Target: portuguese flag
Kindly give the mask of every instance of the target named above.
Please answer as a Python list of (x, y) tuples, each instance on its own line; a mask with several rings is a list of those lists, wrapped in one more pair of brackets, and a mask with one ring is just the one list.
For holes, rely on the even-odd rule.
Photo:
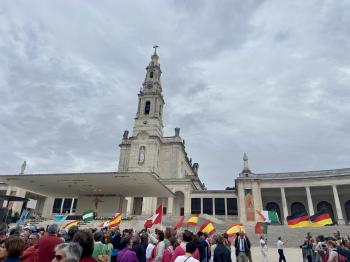
[(329, 211), (322, 209), (324, 210), (321, 210), (315, 214), (311, 216), (310, 215), (311, 226), (314, 227), (322, 227), (328, 225), (332, 225), (333, 223), (331, 216), (328, 212)]
[(269, 223), (265, 222), (257, 222), (255, 226), (255, 234), (265, 234), (266, 236), (267, 232), (267, 231)]
[(290, 228), (301, 228), (308, 227), (312, 226), (310, 219), (307, 213), (305, 212), (301, 212), (303, 213), (292, 214), (294, 215), (287, 216), (287, 221), (289, 229)]

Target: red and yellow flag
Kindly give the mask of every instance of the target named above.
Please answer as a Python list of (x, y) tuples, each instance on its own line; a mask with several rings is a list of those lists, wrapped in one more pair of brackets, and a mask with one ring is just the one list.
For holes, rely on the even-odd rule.
[(109, 228), (110, 228), (119, 226), (121, 222), (122, 216), (122, 214), (120, 213), (116, 213), (115, 217), (108, 221), (110, 222), (108, 224)]
[(187, 226), (196, 226), (198, 222), (199, 218), (198, 215), (193, 215), (189, 218), (191, 219), (188, 219), (187, 224)]
[(184, 219), (185, 221), (185, 216), (182, 216), (181, 218), (175, 226), (174, 229), (176, 230), (182, 227), (183, 225)]
[(77, 226), (79, 222), (78, 220), (75, 220), (71, 221), (68, 223), (62, 228), (67, 229), (68, 229), (74, 226)]
[(244, 232), (245, 232), (244, 225), (242, 224), (233, 224), (224, 232), (226, 233), (230, 236), (228, 237), (234, 237), (237, 233)]
[(215, 234), (215, 228), (213, 224), (210, 220), (207, 220), (207, 221), (203, 223), (199, 229), (199, 231), (204, 232), (202, 233), (207, 233), (209, 235), (213, 234), (214, 232)]

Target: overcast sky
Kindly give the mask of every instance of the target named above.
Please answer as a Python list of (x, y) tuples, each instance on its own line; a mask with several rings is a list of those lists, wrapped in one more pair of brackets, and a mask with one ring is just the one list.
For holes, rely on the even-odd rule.
[(234, 179), (242, 169), (242, 157), (244, 152), (248, 153), (251, 170), (256, 173), (330, 169), (350, 167), (350, 1), (335, 0), (285, 1), (240, 0), (232, 1), (70, 1), (29, 1), (1, 0), (0, 5), (0, 174), (18, 173), (22, 162), (28, 160), (26, 173), (112, 171), (117, 169), (120, 143), (124, 129), (132, 130), (134, 118), (137, 108), (137, 94), (145, 76), (145, 67), (149, 63), (153, 44), (158, 43), (165, 103), (164, 120), (166, 136), (174, 135), (174, 127), (180, 127), (189, 157), (199, 164), (200, 177), (209, 189), (221, 189), (233, 185)]

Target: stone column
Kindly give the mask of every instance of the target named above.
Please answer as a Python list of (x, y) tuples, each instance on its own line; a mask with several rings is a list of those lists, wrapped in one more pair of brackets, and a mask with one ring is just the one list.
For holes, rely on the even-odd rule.
[(343, 218), (341, 207), (341, 206), (338, 193), (337, 188), (337, 186), (335, 185), (332, 186), (333, 190), (334, 200), (336, 208), (337, 214), (337, 220), (338, 224), (345, 224), (345, 222)]
[(168, 216), (172, 216), (173, 214), (173, 206), (174, 198), (172, 197), (168, 197), (168, 207), (167, 214)]
[(240, 218), (240, 222), (244, 224), (246, 221), (246, 210), (244, 198), (244, 186), (242, 182), (238, 182), (238, 200), (239, 198), (238, 205), (239, 210), (238, 214)]
[(286, 218), (288, 215), (288, 209), (286, 197), (285, 192), (285, 188), (281, 187), (281, 196), (282, 200), (283, 214), (283, 218), (284, 224), (287, 224)]
[[(43, 216), (41, 217), (47, 218), (51, 218), (52, 214), (52, 210), (54, 201), (54, 198), (52, 197), (47, 197), (44, 202), (43, 210), (41, 215)], [(79, 202), (78, 200), (78, 204), (79, 206)]]
[(128, 197), (126, 198), (127, 202), (127, 208), (126, 213), (129, 217), (129, 215), (133, 215), (134, 207), (134, 198), (132, 197)]
[(304, 188), (306, 188), (306, 191), (307, 199), (309, 210), (309, 214), (310, 216), (314, 214), (314, 210), (311, 194), (310, 187), (308, 186)]
[(184, 197), (184, 212), (185, 216), (190, 215), (191, 213), (191, 203), (190, 192), (186, 191), (188, 192), (185, 192)]
[(75, 198), (72, 198), (71, 206), (70, 209), (69, 214), (72, 214), (72, 212), (74, 201)]
[(202, 197), (200, 198), (201, 208), (200, 213), (203, 214), (203, 198)]
[(224, 198), (225, 204), (225, 219), (227, 219), (228, 213), (227, 200), (227, 198)]
[(215, 216), (215, 197), (213, 197), (212, 199), (213, 213), (214, 218)]
[(262, 203), (261, 190), (259, 186), (258, 182), (253, 182), (252, 185), (252, 191), (254, 204), (254, 208), (258, 210), (262, 210)]

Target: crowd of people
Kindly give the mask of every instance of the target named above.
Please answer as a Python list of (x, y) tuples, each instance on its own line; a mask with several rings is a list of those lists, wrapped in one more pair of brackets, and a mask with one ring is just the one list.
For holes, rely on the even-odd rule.
[(341, 237), (340, 232), (338, 231), (331, 237), (327, 237), (320, 235), (315, 238), (309, 232), (305, 237), (304, 241), (300, 248), (302, 248), (303, 261), (308, 262), (343, 262), (350, 261), (350, 237)]
[[(235, 238), (231, 241), (227, 234), (214, 234), (210, 236), (202, 232), (194, 233), (188, 230), (176, 230), (169, 228), (162, 230), (156, 229), (153, 233), (145, 229), (138, 232), (131, 229), (125, 229), (121, 232), (119, 228), (87, 229), (79, 229), (76, 225), (67, 230), (61, 230), (57, 224), (50, 225), (46, 228), (27, 227), (8, 229), (5, 224), (0, 226), (0, 262), (91, 262), (212, 262), (231, 262), (234, 256), (234, 261), (243, 262), (252, 262), (251, 244), (247, 235), (242, 232), (237, 234)], [(320, 235), (315, 240), (309, 233), (301, 246), (304, 260), (308, 262), (334, 262), (350, 261), (349, 239), (340, 238), (339, 233), (332, 238), (326, 238)], [(260, 261), (268, 261), (267, 248), (267, 239), (262, 235), (260, 241), (261, 257)], [(283, 251), (284, 241), (280, 238), (276, 241), (280, 261), (286, 261)]]

